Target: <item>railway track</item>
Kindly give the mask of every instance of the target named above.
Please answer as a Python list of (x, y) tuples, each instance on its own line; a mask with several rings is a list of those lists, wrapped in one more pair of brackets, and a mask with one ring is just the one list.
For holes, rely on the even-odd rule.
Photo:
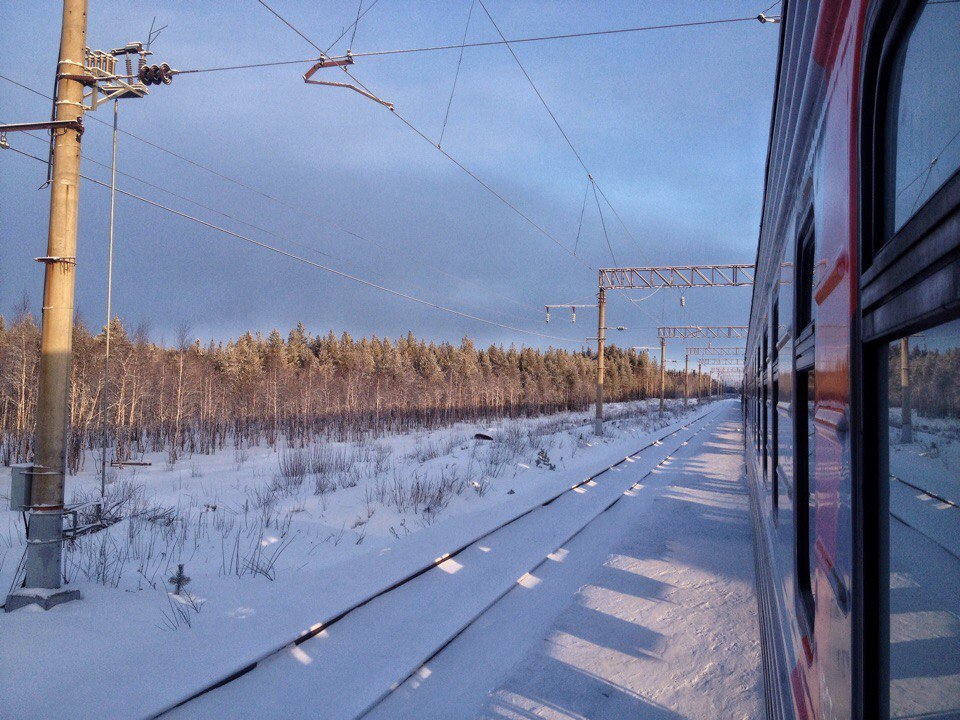
[[(525, 510), (389, 584), (232, 673), (188, 695), (152, 717), (216, 717), (230, 714), (220, 706), (225, 702), (235, 712), (241, 702), (249, 716), (256, 716), (256, 709), (246, 706), (246, 695), (258, 696), (255, 690), (247, 692), (253, 682), (271, 688), (278, 677), (285, 683), (297, 677), (300, 670), (314, 664), (312, 671), (337, 691), (336, 707), (324, 706), (324, 718), (362, 718), (411, 677), (529, 574), (546, 561), (548, 555), (574, 537), (672, 457), (674, 453), (711, 424), (711, 420), (725, 405), (710, 409), (677, 428), (656, 437), (622, 459)], [(601, 477), (613, 477), (625, 466), (639, 464), (640, 478), (625, 482), (597, 482)], [(354, 659), (345, 659), (359, 652), (367, 657), (363, 673), (357, 673)], [(427, 628), (417, 629), (426, 609), (434, 610)], [(377, 665), (390, 650), (403, 656)], [(646, 451), (658, 447), (662, 449), (651, 457)], [(386, 639), (390, 649), (380, 649)]]

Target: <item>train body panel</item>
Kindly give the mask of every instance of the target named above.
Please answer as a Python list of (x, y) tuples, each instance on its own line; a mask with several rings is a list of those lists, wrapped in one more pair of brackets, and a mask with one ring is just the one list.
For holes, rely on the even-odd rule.
[[(908, 442), (891, 442), (889, 428), (909, 415), (907, 390), (894, 386), (889, 339), (921, 323), (936, 324), (937, 347), (917, 349), (917, 363), (942, 362), (944, 353), (960, 349), (942, 329), (960, 323), (960, 280), (952, 285), (946, 277), (960, 278), (960, 151), (931, 200), (922, 196), (901, 228), (914, 229), (933, 205), (941, 225), (926, 220), (921, 233), (902, 239), (906, 249), (922, 250), (933, 235), (940, 254), (926, 251), (915, 261), (906, 250), (890, 261), (890, 290), (872, 292), (870, 266), (896, 246), (904, 232), (898, 230), (876, 256), (877, 215), (885, 218), (893, 201), (876, 188), (887, 183), (893, 171), (878, 167), (896, 138), (886, 126), (884, 84), (902, 83), (905, 70), (884, 69), (884, 55), (902, 56), (915, 33), (939, 60), (954, 37), (960, 61), (960, 8), (944, 10), (939, 2), (822, 1), (785, 3), (755, 281), (744, 367), (745, 448), (755, 527), (768, 717), (808, 719), (910, 717), (960, 718), (960, 667), (937, 667), (932, 653), (960, 651), (960, 606), (942, 588), (915, 593), (914, 606), (898, 608), (889, 586), (898, 582), (893, 566), (905, 559), (897, 543), (910, 526), (912, 552), (921, 552), (927, 578), (942, 567), (945, 587), (960, 587), (960, 557), (950, 557), (953, 533), (960, 548), (960, 509), (954, 504), (934, 522), (891, 507), (885, 483), (896, 453), (925, 455)], [(960, 438), (960, 391), (940, 415), (927, 417), (932, 446)], [(904, 127), (924, 126), (922, 105), (897, 117)], [(947, 487), (960, 486), (960, 468), (947, 468)], [(935, 615), (954, 627), (933, 631), (926, 624)], [(914, 286), (933, 288), (938, 298), (927, 302)], [(922, 16), (931, 14), (943, 27), (926, 30)], [(956, 372), (945, 381), (960, 388), (960, 365)], [(922, 661), (920, 670), (908, 667), (908, 658)], [(864, 288), (876, 310), (863, 303)], [(936, 636), (936, 652), (925, 634)]]

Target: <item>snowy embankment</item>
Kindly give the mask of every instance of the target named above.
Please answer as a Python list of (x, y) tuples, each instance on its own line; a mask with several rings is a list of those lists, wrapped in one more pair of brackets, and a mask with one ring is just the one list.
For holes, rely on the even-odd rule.
[[(0, 617), (0, 710), (4, 716), (28, 714), (40, 717), (122, 717), (146, 715), (277, 648), (311, 627), (523, 512), (631, 452), (686, 415), (676, 402), (662, 419), (650, 402), (610, 407), (606, 436), (599, 443), (590, 432), (587, 413), (508, 421), (492, 429), (493, 442), (472, 440), (475, 426), (462, 425), (438, 431), (351, 444), (329, 444), (304, 450), (255, 448), (190, 459), (170, 468), (157, 456), (149, 468), (126, 468), (111, 478), (107, 504), (121, 502), (122, 520), (106, 531), (82, 538), (66, 554), (65, 573), (85, 599), (44, 612), (28, 609)], [(0, 582), (9, 587), (23, 549), (23, 534), (17, 513), (0, 513)], [(76, 498), (90, 497), (98, 488), (97, 478), (89, 472), (67, 482)], [(180, 595), (172, 594), (169, 581), (181, 562), (190, 581)], [(9, 479), (0, 478), (0, 493), (7, 494)], [(686, 414), (706, 412), (693, 404)]]

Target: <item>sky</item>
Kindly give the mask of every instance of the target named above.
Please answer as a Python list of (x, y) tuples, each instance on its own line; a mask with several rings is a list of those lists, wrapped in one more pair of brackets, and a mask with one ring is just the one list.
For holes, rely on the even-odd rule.
[[(300, 78), (310, 64), (180, 75), (143, 98), (120, 101), (120, 127), (181, 156), (183, 160), (121, 133), (118, 144), (118, 172), (118, 187), (256, 240), (426, 301), (515, 328), (493, 326), (400, 298), (277, 254), (123, 196), (117, 198), (113, 306), (130, 328), (145, 320), (153, 339), (172, 343), (181, 325), (203, 341), (304, 324), (309, 331), (397, 337), (410, 330), (427, 339), (577, 348), (596, 335), (596, 310), (579, 310), (576, 325), (560, 310), (545, 324), (543, 304), (594, 302), (597, 267), (754, 262), (759, 225), (779, 26), (757, 21), (518, 45), (514, 50), (604, 195), (602, 223), (586, 173), (505, 46), (466, 48), (452, 101), (459, 50), (357, 59), (350, 71), (432, 141), (427, 143), (386, 108), (347, 89), (307, 85)], [(166, 27), (153, 44), (154, 60), (181, 70), (315, 57), (317, 52), (255, 0), (216, 3), (89, 1), (88, 45), (106, 50), (145, 38), (152, 20)], [(770, 3), (735, 0), (635, 2), (483, 2), (507, 38), (754, 16)], [(33, 259), (45, 250), (49, 205), (44, 164), (0, 150), (0, 314), (9, 315), (25, 295), (38, 315), (43, 271)], [(361, 19), (351, 48), (356, 52), (461, 43), (469, 12), (468, 42), (499, 39), (481, 6), (468, 0), (419, 3), (381, 0)], [(750, 288), (688, 290), (682, 308), (678, 291), (611, 293), (607, 313), (611, 341), (623, 346), (654, 346), (657, 324), (746, 324)], [(0, 29), (0, 75), (49, 94), (57, 55), (61, 3), (7, 3)], [(81, 186), (77, 265), (77, 312), (94, 328), (105, 319), (109, 194), (88, 181)], [(324, 49), (357, 17), (357, 1), (268, 0), (270, 5)], [(82, 173), (109, 181), (112, 107), (103, 106), (87, 116)], [(0, 123), (48, 118), (50, 101), (0, 78)], [(551, 240), (436, 149), (448, 102), (450, 110), (442, 144), (444, 150), (557, 241)], [(13, 147), (43, 156), (45, 142), (18, 133), (7, 138)], [(684, 340), (667, 344), (670, 357), (682, 357)], [(324, 79), (349, 80), (338, 70), (324, 70)], [(347, 50), (350, 32), (333, 51)]]

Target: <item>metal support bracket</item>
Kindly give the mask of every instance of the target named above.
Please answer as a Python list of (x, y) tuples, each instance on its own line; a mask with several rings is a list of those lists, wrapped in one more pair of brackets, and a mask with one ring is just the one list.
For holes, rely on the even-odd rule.
[(76, 257), (71, 257), (46, 256), (35, 258), (35, 261), (46, 264), (51, 263), (59, 263), (76, 265)]
[(394, 107), (393, 103), (383, 100), (372, 93), (352, 83), (347, 83), (332, 81), (316, 80), (312, 79), (315, 73), (320, 69), (332, 67), (343, 67), (354, 64), (353, 55), (348, 51), (347, 55), (339, 58), (331, 58), (321, 55), (320, 60), (316, 63), (303, 75), (304, 83), (349, 89), (393, 111)]

